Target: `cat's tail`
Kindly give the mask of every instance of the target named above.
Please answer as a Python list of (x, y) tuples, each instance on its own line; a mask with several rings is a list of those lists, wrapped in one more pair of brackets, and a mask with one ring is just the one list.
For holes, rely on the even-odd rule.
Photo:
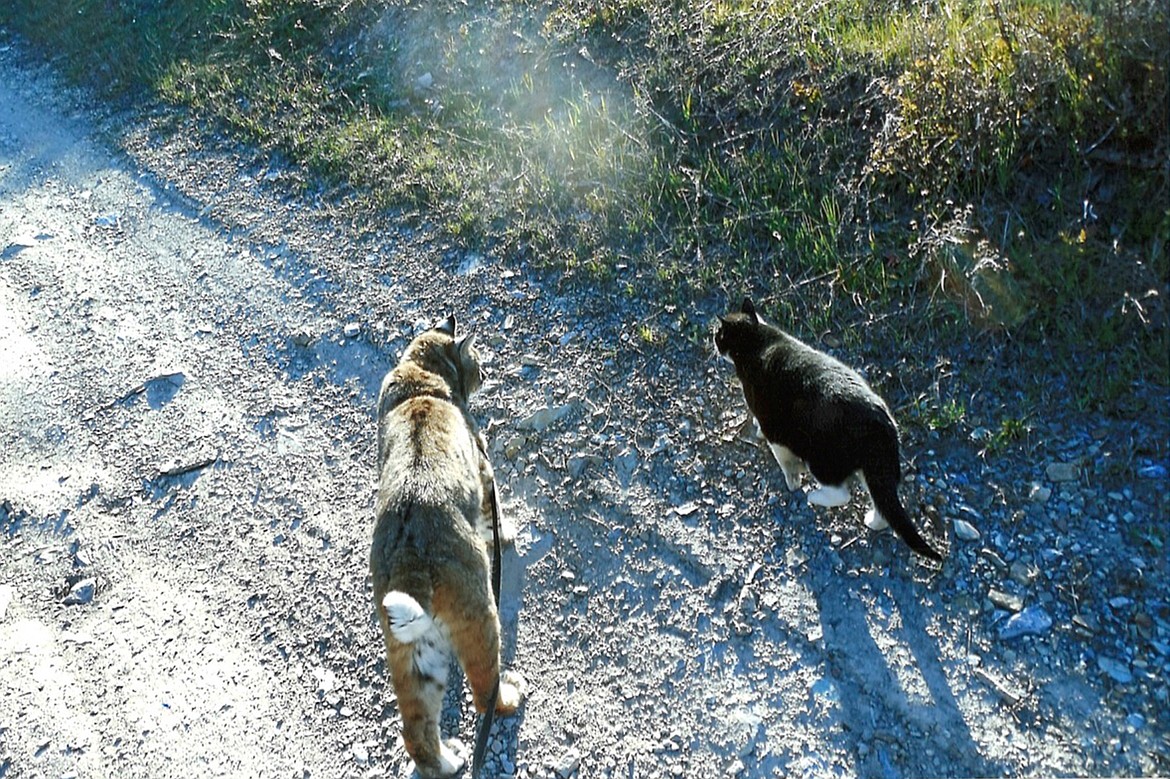
[(863, 472), (871, 498), (877, 511), (889, 524), (897, 534), (914, 552), (936, 561), (942, 561), (942, 556), (930, 546), (919, 532), (897, 496), (897, 475), (886, 472), (882, 469), (864, 468)]
[(407, 644), (414, 643), (431, 629), (434, 622), (417, 601), (405, 592), (395, 590), (387, 593), (382, 600), (382, 606), (386, 610), (390, 632), (396, 640)]

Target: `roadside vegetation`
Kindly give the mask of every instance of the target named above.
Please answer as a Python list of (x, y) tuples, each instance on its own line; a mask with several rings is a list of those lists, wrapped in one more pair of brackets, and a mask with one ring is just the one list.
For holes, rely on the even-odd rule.
[[(1035, 373), (1067, 375), (1073, 403), (1123, 414), (1150, 412), (1127, 404), (1137, 382), (1167, 386), (1170, 190), (1168, 80), (1170, 25), (1164, 0), (950, 0), (928, 1), (698, 0), (443, 0), (427, 3), (362, 0), (62, 0), (9, 0), (0, 11), (0, 22), (74, 78), (131, 105), (145, 94), (188, 109), (193, 116), (305, 166), (356, 209), (393, 210), (427, 219), (455, 239), (519, 262), (542, 265), (669, 304), (717, 294), (724, 300), (752, 291), (778, 320), (809, 336), (834, 329), (864, 342), (867, 325), (891, 316), (889, 339), (942, 338), (974, 328), (1035, 345), (1044, 355)], [(957, 412), (956, 401), (940, 398), (929, 418), (946, 428)], [(674, 326), (698, 339), (706, 323), (685, 321), (680, 304)], [(646, 344), (663, 336), (646, 324)]]

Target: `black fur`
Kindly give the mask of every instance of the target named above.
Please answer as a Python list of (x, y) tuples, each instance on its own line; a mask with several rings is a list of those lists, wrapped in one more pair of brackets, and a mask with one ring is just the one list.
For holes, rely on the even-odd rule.
[(722, 317), (714, 339), (719, 352), (732, 360), (743, 387), (746, 402), (767, 440), (786, 447), (806, 463), (810, 472), (823, 485), (843, 486), (858, 470), (863, 474), (878, 512), (915, 552), (935, 560), (943, 559), (921, 536), (898, 498), (897, 489), (901, 476), (897, 427), (887, 406), (858, 373), (827, 354), (818, 351), (759, 319), (750, 298), (744, 300), (741, 312)]

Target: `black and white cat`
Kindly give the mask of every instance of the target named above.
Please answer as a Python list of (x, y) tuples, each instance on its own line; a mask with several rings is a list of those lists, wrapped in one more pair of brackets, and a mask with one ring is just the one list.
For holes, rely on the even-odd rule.
[(798, 490), (806, 467), (821, 485), (808, 494), (809, 503), (822, 506), (842, 506), (851, 499), (850, 485), (857, 479), (873, 500), (865, 525), (876, 530), (890, 526), (916, 552), (935, 561), (943, 559), (921, 536), (898, 498), (897, 489), (901, 476), (897, 427), (886, 404), (855, 371), (829, 355), (816, 350), (759, 318), (751, 299), (744, 298), (741, 311), (721, 317), (714, 339), (719, 354), (734, 364), (748, 406), (783, 471), (789, 489)]

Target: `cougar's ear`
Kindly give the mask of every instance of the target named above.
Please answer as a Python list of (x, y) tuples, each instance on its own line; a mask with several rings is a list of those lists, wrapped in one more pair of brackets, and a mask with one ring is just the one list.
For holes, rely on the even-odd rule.
[(474, 347), (476, 335), (473, 333), (456, 339), (455, 344), (458, 354), (461, 359), (466, 359), (469, 355), (470, 350)]
[(752, 321), (758, 323), (758, 316), (754, 305), (750, 297), (745, 297), (741, 307), (741, 313), (742, 313), (751, 317)]
[(453, 314), (447, 317), (444, 321), (434, 326), (434, 328), (454, 337), (456, 333), (456, 320)]

